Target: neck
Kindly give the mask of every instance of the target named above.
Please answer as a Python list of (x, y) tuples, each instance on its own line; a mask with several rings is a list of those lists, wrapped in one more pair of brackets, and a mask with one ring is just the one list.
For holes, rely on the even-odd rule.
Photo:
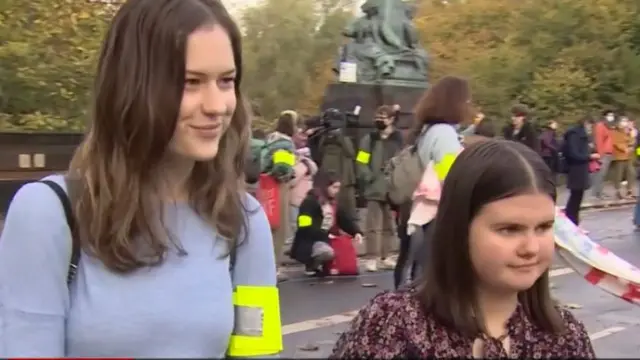
[(381, 136), (386, 137), (388, 137), (394, 130), (393, 126), (388, 126), (388, 127), (381, 131)]
[(488, 333), (488, 335), (496, 338), (502, 336), (506, 331), (506, 326), (509, 319), (517, 308), (518, 300), (517, 293), (510, 294), (479, 291), (478, 294), (478, 307), (485, 322), (485, 327)]
[(159, 178), (162, 180), (160, 186), (162, 190), (162, 198), (166, 201), (181, 201), (188, 200), (187, 183), (196, 162), (178, 155), (173, 155), (167, 158), (162, 169), (159, 173)]
[(519, 130), (523, 127), (524, 123), (523, 121), (522, 123), (516, 124), (514, 124), (514, 129)]

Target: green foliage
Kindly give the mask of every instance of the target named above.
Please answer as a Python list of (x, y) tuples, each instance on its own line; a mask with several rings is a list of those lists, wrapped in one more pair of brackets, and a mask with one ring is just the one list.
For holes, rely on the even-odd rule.
[(514, 101), (525, 102), (533, 108), (537, 118), (543, 120), (556, 119), (567, 125), (585, 112), (596, 112), (605, 107), (624, 110), (640, 115), (640, 29), (638, 23), (640, 3), (633, 0), (526, 0), (522, 1), (502, 0), (468, 0), (444, 6), (430, 2), (422, 2), (416, 22), (425, 46), (432, 54), (433, 74), (437, 77), (453, 73), (465, 75), (471, 79), (474, 89), (474, 101), (480, 104), (486, 113), (500, 119), (507, 119), (506, 111)]
[(263, 4), (245, 10), (242, 14), (242, 23), (245, 34), (243, 47), (246, 73), (244, 89), (250, 99), (258, 104), (265, 119), (274, 119), (280, 111), (287, 109), (302, 109), (311, 112), (317, 111), (320, 99), (326, 86), (334, 77), (326, 75), (332, 67), (327, 65), (336, 58), (341, 38), (341, 33), (352, 17), (352, 0), (265, 0)]
[(27, 2), (20, 0), (3, 0), (0, 10), (0, 112), (5, 114), (0, 122), (0, 127), (30, 130), (73, 130), (82, 128), (90, 95), (96, 55), (107, 26), (114, 10), (112, 6), (84, 0), (36, 0)]
[[(505, 121), (508, 108), (516, 101), (530, 104), (539, 120), (557, 119), (566, 126), (585, 112), (595, 112), (605, 107), (625, 110), (640, 117), (640, 3), (636, 0), (448, 0), (421, 0), (415, 21), (425, 48), (429, 51), (432, 81), (446, 74), (464, 75), (470, 79), (474, 90), (474, 99), (489, 116)], [(0, 5), (0, 130), (65, 131), (82, 129), (90, 96), (97, 52), (115, 7), (91, 0), (1, 0)], [(317, 111), (327, 84), (336, 80), (331, 70), (343, 39), (341, 32), (353, 17), (354, 0), (265, 0), (258, 5), (247, 9), (240, 14), (244, 37), (245, 80), (244, 89), (251, 101), (261, 109), (262, 117), (255, 121), (256, 126), (267, 127), (280, 111), (289, 108), (312, 114)]]

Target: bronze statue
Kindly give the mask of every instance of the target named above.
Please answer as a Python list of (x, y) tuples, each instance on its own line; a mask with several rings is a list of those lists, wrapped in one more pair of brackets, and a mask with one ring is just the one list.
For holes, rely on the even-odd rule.
[(361, 7), (364, 15), (351, 23), (343, 33), (350, 40), (341, 50), (339, 62), (352, 62), (357, 64), (357, 83), (375, 83), (413, 85), (422, 86), (426, 85), (428, 61), (426, 52), (419, 45), (416, 29), (412, 22), (415, 10), (414, 6), (401, 0), (367, 0)]

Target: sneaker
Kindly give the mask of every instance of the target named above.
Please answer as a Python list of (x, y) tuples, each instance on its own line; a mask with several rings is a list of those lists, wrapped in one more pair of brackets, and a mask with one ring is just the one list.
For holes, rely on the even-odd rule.
[(377, 267), (377, 259), (371, 259), (366, 261), (365, 267), (368, 272), (375, 272), (378, 270)]
[(396, 262), (389, 258), (385, 258), (384, 260), (380, 260), (380, 267), (387, 270), (394, 269), (395, 269), (396, 263)]
[(289, 280), (289, 277), (278, 269), (277, 274), (277, 281), (278, 283), (283, 282)]

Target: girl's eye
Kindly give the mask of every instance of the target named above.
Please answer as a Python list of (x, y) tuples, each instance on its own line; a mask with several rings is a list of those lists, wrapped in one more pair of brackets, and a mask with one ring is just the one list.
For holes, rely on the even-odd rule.
[(506, 227), (500, 228), (498, 229), (498, 233), (507, 236), (515, 234), (520, 230), (519, 227), (515, 226), (508, 226)]
[(196, 78), (187, 78), (185, 81), (185, 86), (191, 88), (196, 87), (200, 84), (200, 80)]
[(233, 77), (229, 76), (231, 77), (225, 77), (220, 80), (220, 87), (223, 88), (227, 88), (234, 87), (235, 85), (235, 77)]

